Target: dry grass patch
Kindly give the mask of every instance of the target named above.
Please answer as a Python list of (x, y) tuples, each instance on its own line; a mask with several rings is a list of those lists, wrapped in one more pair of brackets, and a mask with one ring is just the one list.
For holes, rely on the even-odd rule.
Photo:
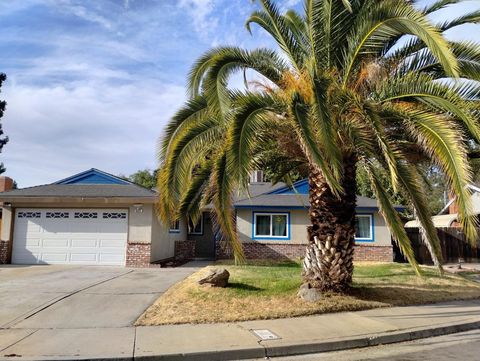
[[(286, 263), (256, 262), (245, 266), (236, 266), (224, 263), (204, 268), (171, 288), (154, 303), (137, 321), (137, 325), (153, 325), (187, 323), (207, 323), (290, 317), (345, 311), (353, 311), (374, 308), (404, 305), (421, 304), (451, 300), (480, 298), (480, 284), (473, 282), (458, 275), (447, 274), (443, 277), (437, 274), (433, 268), (423, 267), (424, 277), (417, 277), (409, 265), (390, 263), (356, 263), (354, 275), (354, 287), (348, 295), (328, 294), (318, 303), (307, 303), (297, 298), (296, 294), (301, 283), (301, 265), (291, 262)], [(231, 274), (229, 288), (212, 288), (208, 286), (199, 286), (196, 281), (207, 273), (210, 267), (226, 267)]]

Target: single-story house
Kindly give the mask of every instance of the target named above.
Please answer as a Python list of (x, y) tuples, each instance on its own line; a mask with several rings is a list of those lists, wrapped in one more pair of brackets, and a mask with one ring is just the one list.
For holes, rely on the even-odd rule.
[[(51, 184), (0, 192), (0, 202), (4, 202), (0, 246), (0, 263), (33, 264), (46, 263), (142, 266), (150, 266), (156, 262), (176, 258), (223, 258), (231, 256), (230, 252), (218, 242), (210, 213), (211, 208), (207, 206), (196, 225), (184, 218), (165, 227), (159, 220), (155, 209), (157, 193), (97, 169), (91, 169)], [(272, 184), (256, 180), (251, 182), (248, 196), (237, 196), (235, 204), (237, 230), (244, 247), (247, 258), (298, 258), (303, 256), (307, 242), (308, 208), (308, 181), (297, 181), (292, 189), (284, 184)], [(357, 196), (357, 228), (355, 258), (359, 260), (393, 261), (393, 253), (390, 233), (374, 199)]]

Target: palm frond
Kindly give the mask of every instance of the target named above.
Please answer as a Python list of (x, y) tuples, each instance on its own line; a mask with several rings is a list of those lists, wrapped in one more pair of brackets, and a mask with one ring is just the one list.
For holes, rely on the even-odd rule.
[(270, 95), (266, 94), (261, 94), (249, 93), (242, 95), (237, 95), (235, 104), (236, 110), (233, 116), (232, 123), (229, 134), (230, 139), (232, 162), (234, 170), (234, 175), (238, 180), (241, 187), (245, 189), (249, 178), (249, 174), (253, 169), (254, 151), (258, 145), (265, 140), (265, 130), (276, 116), (275, 114), (283, 113), (281, 107), (277, 99)]
[(263, 10), (261, 11), (254, 11), (247, 21), (245, 25), (248, 31), (251, 33), (251, 24), (255, 23), (261, 27), (274, 38), (277, 43), (289, 58), (293, 66), (299, 71), (301, 69), (305, 59), (305, 55), (303, 51), (302, 46), (298, 43), (294, 33), (284, 17), (280, 13), (279, 8), (270, 0), (260, 0)]
[(471, 181), (471, 177), (466, 150), (458, 137), (461, 132), (457, 129), (452, 124), (433, 113), (410, 109), (405, 110), (411, 121), (406, 121), (405, 124), (410, 133), (424, 146), (425, 150), (436, 162), (441, 168), (447, 177), (448, 184), (457, 197), (457, 202), (459, 210), (459, 217), (466, 236), (475, 245), (477, 235), (475, 218), (472, 211), (471, 196), (469, 189), (467, 186)]
[(182, 132), (183, 129), (190, 127), (197, 122), (201, 118), (207, 116), (208, 111), (206, 99), (202, 96), (198, 96), (187, 101), (174, 115), (168, 123), (161, 138), (159, 146), (159, 162), (162, 163), (168, 151), (177, 135)]
[(432, 25), (424, 15), (407, 2), (384, 0), (373, 5), (362, 7), (357, 17), (357, 21), (348, 39), (345, 61), (345, 70), (342, 83), (345, 87), (356, 64), (365, 56), (377, 56), (383, 52), (386, 43), (400, 35), (409, 34), (418, 37), (438, 60), (449, 76), (458, 77), (458, 63), (447, 42), (438, 29)]
[(314, 164), (319, 168), (326, 180), (333, 194), (339, 196), (343, 191), (342, 187), (338, 179), (333, 174), (329, 164), (324, 160), (324, 154), (316, 140), (315, 132), (312, 127), (311, 120), (309, 116), (310, 108), (302, 100), (299, 94), (295, 93), (292, 100), (292, 110), (299, 138), (305, 149), (307, 158), (310, 158), (312, 164)]
[(217, 50), (215, 56), (209, 65), (208, 72), (204, 80), (204, 93), (207, 99), (208, 105), (211, 110), (225, 114), (230, 107), (231, 101), (231, 97), (227, 88), (229, 79), (232, 74), (240, 70), (251, 69), (263, 76), (274, 84), (278, 84), (282, 78), (283, 74), (288, 68), (284, 61), (275, 51), (266, 49), (260, 49), (249, 51), (234, 47), (224, 47)]
[(431, 4), (430, 4), (422, 9), (422, 13), (429, 14), (442, 9), (449, 5), (458, 3), (464, 0), (438, 0)]
[(440, 271), (443, 272), (442, 265), (442, 253), (440, 243), (436, 229), (431, 218), (427, 198), (424, 192), (420, 178), (416, 170), (412, 165), (405, 163), (399, 163), (397, 166), (399, 173), (399, 180), (403, 188), (415, 211), (415, 214), (419, 221), (424, 232), (425, 237), (422, 237), (422, 240), (429, 251), (433, 261)]
[(181, 215), (191, 219), (195, 223), (201, 214), (202, 206), (206, 203), (205, 200), (207, 193), (208, 195), (207, 188), (209, 186), (212, 169), (212, 161), (205, 161), (196, 169), (189, 184), (187, 185), (182, 193), (182, 198), (177, 212)]
[(478, 122), (471, 110), (471, 106), (460, 97), (457, 91), (465, 92), (465, 89), (456, 85), (448, 85), (432, 81), (432, 78), (424, 74), (417, 74), (412, 72), (398, 77), (391, 78), (383, 83), (379, 93), (379, 100), (383, 102), (402, 101), (406, 102), (410, 100), (418, 101), (423, 103), (435, 111), (440, 110), (446, 115), (450, 115), (462, 122), (476, 141), (480, 143), (480, 127)]
[(213, 166), (212, 182), (215, 192), (213, 192), (214, 216), (213, 220), (218, 225), (220, 232), (221, 240), (227, 242), (233, 250), (234, 259), (236, 264), (242, 264), (245, 260), (245, 256), (243, 250), (242, 244), (238, 236), (235, 223), (235, 212), (233, 211), (232, 196), (234, 185), (233, 179), (230, 175), (231, 165), (227, 156), (227, 152), (223, 151), (217, 156)]
[(402, 221), (398, 213), (395, 209), (390, 199), (388, 194), (383, 187), (381, 182), (377, 175), (374, 167), (366, 160), (366, 169), (371, 181), (376, 198), (378, 200), (380, 207), (380, 211), (383, 216), (395, 242), (396, 242), (401, 252), (412, 266), (419, 276), (421, 272), (415, 257), (415, 255), (411, 245), (411, 242), (407, 234)]
[(452, 20), (447, 21), (440, 25), (440, 30), (445, 31), (455, 27), (458, 26), (466, 24), (478, 24), (480, 21), (480, 10), (477, 10), (463, 15)]

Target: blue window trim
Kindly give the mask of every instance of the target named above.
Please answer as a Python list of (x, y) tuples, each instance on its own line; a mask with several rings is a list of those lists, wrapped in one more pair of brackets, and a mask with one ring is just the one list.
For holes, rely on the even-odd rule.
[[(202, 213), (199, 219), (201, 227), (201, 232), (190, 232), (189, 230), (189, 226), (190, 220), (187, 219), (187, 231), (188, 235), (200, 236), (204, 235), (204, 213)], [(192, 223), (193, 225), (193, 222)]]
[(374, 229), (375, 231), (374, 217), (374, 213), (369, 213), (357, 212), (355, 216), (369, 216), (371, 221), (370, 223), (370, 227), (371, 233), (370, 231), (371, 237), (372, 238), (366, 239), (359, 239), (355, 237), (355, 242), (359, 242), (371, 243), (375, 242), (375, 236)]
[[(271, 210), (273, 211), (265, 211), (259, 212), (253, 211), (252, 214), (252, 240), (283, 240), (287, 241), (291, 239), (291, 224), (290, 220), (291, 220), (290, 212), (281, 211), (277, 211)], [(276, 236), (255, 236), (255, 231), (256, 227), (255, 223), (255, 218), (257, 214), (272, 215), (272, 214), (281, 215), (286, 215), (287, 217), (287, 235), (286, 237)]]
[[(297, 210), (307, 210), (311, 207), (307, 206), (284, 206), (278, 205), (274, 206), (264, 205), (235, 205), (234, 208), (237, 209), (248, 209), (257, 210), (255, 209), (262, 210), (269, 209), (276, 210), (274, 209)], [(379, 211), (378, 207), (356, 207), (357, 214), (363, 214), (363, 212), (377, 212)], [(400, 212), (405, 210), (407, 208), (401, 207), (395, 207), (395, 211), (396, 210)]]
[(249, 209), (256, 210), (254, 209), (265, 210), (270, 210), (270, 208), (274, 214), (274, 210), (280, 209), (285, 213), (283, 210), (300, 210), (302, 209), (307, 210), (310, 208), (307, 206), (278, 206), (258, 205), (235, 205), (234, 208), (237, 209)]
[(169, 229), (168, 233), (175, 234), (181, 233), (180, 226), (180, 220), (178, 220), (174, 222), (178, 222), (178, 227), (179, 227), (178, 229), (172, 228), (169, 227)]

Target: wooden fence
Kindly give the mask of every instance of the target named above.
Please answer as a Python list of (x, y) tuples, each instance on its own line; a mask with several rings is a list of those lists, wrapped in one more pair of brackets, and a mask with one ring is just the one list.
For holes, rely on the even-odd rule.
[[(450, 227), (448, 228), (437, 228), (437, 232), (441, 243), (442, 253), (444, 262), (455, 263), (462, 259), (466, 262), (480, 262), (480, 239), (476, 248), (475, 248), (470, 245), (461, 229), (456, 227)], [(420, 237), (418, 228), (406, 228), (407, 233), (412, 243), (417, 261), (422, 264), (433, 264), (427, 248), (423, 244)], [(394, 244), (395, 261), (400, 262), (405, 262), (405, 260), (395, 245)], [(480, 228), (477, 230), (480, 236)]]

